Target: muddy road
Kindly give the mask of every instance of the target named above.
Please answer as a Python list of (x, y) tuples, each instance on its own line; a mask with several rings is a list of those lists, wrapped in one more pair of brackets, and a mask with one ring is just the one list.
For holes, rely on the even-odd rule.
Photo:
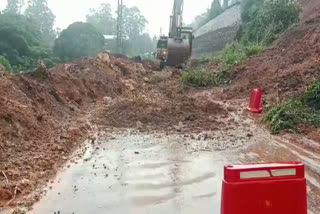
[(169, 214), (220, 213), (221, 184), (223, 176), (223, 164), (236, 163), (286, 161), (303, 161), (307, 167), (309, 214), (320, 213), (319, 205), (320, 201), (320, 156), (290, 143), (285, 137), (273, 137), (249, 119), (235, 129), (240, 139), (241, 134), (254, 133), (246, 143), (236, 142), (233, 148), (226, 149), (225, 145), (230, 145), (232, 140), (230, 131), (218, 132), (213, 140), (197, 138), (193, 139), (175, 135), (167, 136), (159, 133), (145, 134), (132, 130), (115, 134), (110, 137), (110, 133), (99, 133), (94, 143), (88, 144), (85, 154), (81, 159), (75, 159), (71, 161), (48, 188), (48, 192), (33, 208), (30, 214), (56, 213), (67, 214), (75, 213), (80, 214), (92, 213), (101, 214), (109, 213), (116, 214), (135, 213), (148, 214), (165, 213)]

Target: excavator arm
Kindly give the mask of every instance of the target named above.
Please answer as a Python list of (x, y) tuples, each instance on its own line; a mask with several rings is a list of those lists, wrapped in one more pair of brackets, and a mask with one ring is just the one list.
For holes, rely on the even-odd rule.
[(170, 25), (169, 36), (170, 38), (179, 37), (179, 28), (182, 27), (183, 8), (184, 1), (182, 0), (174, 0), (174, 3), (172, 15), (170, 21)]
[(169, 37), (161, 37), (158, 42), (157, 53), (157, 59), (161, 59), (160, 68), (165, 65), (172, 66), (180, 66), (186, 62), (191, 55), (192, 49), (192, 41), (193, 37), (192, 32), (192, 28), (188, 27), (183, 27), (183, 23), (182, 19), (183, 15), (183, 10), (184, 0), (174, 0), (172, 16), (171, 14), (170, 18)]

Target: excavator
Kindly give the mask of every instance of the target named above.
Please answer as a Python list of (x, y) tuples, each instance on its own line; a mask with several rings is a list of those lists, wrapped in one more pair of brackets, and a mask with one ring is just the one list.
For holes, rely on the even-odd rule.
[(180, 67), (190, 58), (192, 50), (193, 31), (191, 27), (183, 27), (182, 17), (184, 1), (182, 0), (174, 0), (174, 3), (172, 15), (170, 17), (170, 21), (169, 36), (161, 36), (157, 44), (157, 60), (160, 60), (160, 70), (165, 66), (171, 66)]

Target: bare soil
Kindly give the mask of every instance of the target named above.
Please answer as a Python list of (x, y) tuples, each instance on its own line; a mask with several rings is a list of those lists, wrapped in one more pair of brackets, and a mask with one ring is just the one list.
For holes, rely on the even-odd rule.
[(213, 114), (227, 115), (226, 110), (218, 104), (211, 101), (191, 98), (180, 84), (180, 73), (174, 69), (161, 72), (153, 71), (156, 65), (148, 61), (139, 63), (123, 58), (112, 57), (111, 62), (102, 60), (98, 58), (94, 59), (84, 58), (68, 64), (63, 64), (47, 71), (44, 67), (33, 73), (27, 73), (14, 75), (1, 71), (0, 82), (0, 89), (2, 93), (0, 99), (0, 150), (0, 206), (30, 205), (39, 199), (39, 195), (29, 198), (23, 198), (47, 182), (54, 176), (61, 165), (66, 162), (79, 143), (90, 135), (91, 124), (100, 125), (107, 127), (137, 128), (141, 130), (155, 130), (173, 132), (182, 134), (186, 132), (200, 132), (204, 129), (208, 130), (215, 128), (219, 122), (209, 116)]
[(105, 127), (126, 128), (136, 128), (142, 131), (154, 130), (169, 133), (173, 132), (183, 135), (190, 132), (199, 133), (204, 130), (215, 130), (222, 122), (216, 118), (227, 118), (228, 112), (235, 110), (226, 108), (219, 103), (212, 101), (212, 97), (234, 100), (247, 97), (253, 87), (263, 87), (265, 98), (272, 103), (277, 97), (278, 91), (282, 100), (300, 93), (304, 90), (306, 85), (315, 78), (320, 78), (320, 9), (318, 0), (305, 0), (305, 6), (300, 25), (289, 30), (268, 50), (238, 66), (234, 72), (232, 84), (220, 90), (213, 89), (210, 97), (194, 96), (194, 91), (182, 88), (180, 81), (181, 74), (176, 69), (169, 69), (162, 72), (157, 72), (157, 66), (153, 62), (136, 60), (132, 61), (124, 57), (111, 57), (111, 61), (99, 58), (83, 58), (67, 64), (62, 64), (47, 71), (44, 67), (33, 73), (15, 74), (9, 74), (2, 70), (0, 76), (0, 207), (20, 205), (30, 205), (39, 199), (39, 195), (28, 197), (32, 193), (50, 180), (84, 139), (90, 137), (93, 124)]
[(248, 97), (252, 88), (258, 87), (262, 87), (264, 92), (265, 98), (270, 98), (271, 101), (275, 101), (280, 94), (280, 100), (284, 100), (300, 93), (305, 90), (306, 85), (316, 78), (320, 78), (320, 27), (319, 23), (320, 19), (320, 2), (317, 0), (310, 0), (304, 2), (305, 7), (301, 16), (301, 22), (299, 26), (293, 26), (276, 41), (274, 45), (265, 51), (242, 64), (236, 67), (233, 77), (232, 84), (225, 89), (227, 99)]

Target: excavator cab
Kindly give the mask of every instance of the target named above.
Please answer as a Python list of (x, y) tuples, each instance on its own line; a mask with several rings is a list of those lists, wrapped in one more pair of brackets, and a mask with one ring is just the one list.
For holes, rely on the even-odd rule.
[(168, 37), (164, 36), (163, 36), (158, 40), (157, 47), (157, 59), (163, 60), (165, 61), (167, 60), (168, 52)]
[(162, 35), (158, 41), (157, 46), (157, 59), (160, 60), (160, 69), (164, 69), (162, 68), (164, 67), (168, 57), (168, 37)]

